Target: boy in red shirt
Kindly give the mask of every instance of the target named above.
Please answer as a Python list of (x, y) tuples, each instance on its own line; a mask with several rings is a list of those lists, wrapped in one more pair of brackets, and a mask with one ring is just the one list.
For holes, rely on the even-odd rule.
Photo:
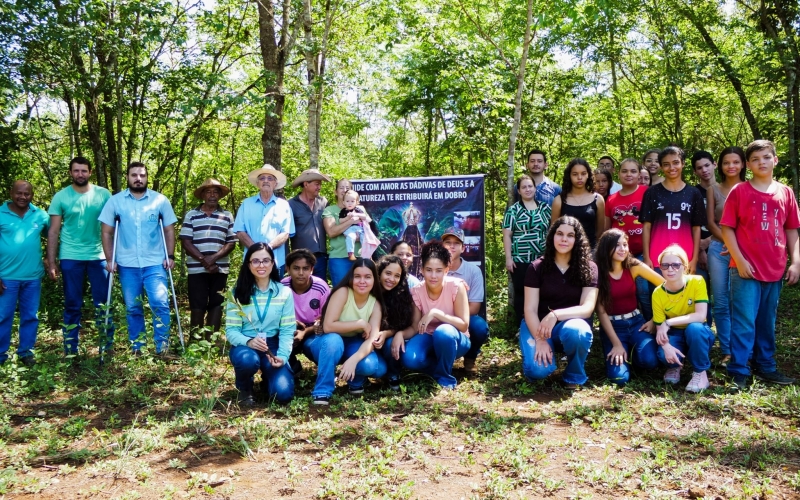
[[(776, 343), (775, 338), (776, 313), (784, 275), (789, 285), (795, 284), (800, 276), (800, 253), (797, 230), (800, 226), (800, 214), (795, 196), (791, 189), (773, 179), (773, 171), (778, 162), (774, 144), (765, 140), (757, 140), (748, 145), (745, 155), (747, 166), (753, 174), (753, 179), (734, 186), (727, 199), (720, 224), (724, 241), (731, 255), (730, 284), (731, 306), (731, 359), (726, 368), (738, 389), (748, 387), (750, 372), (748, 361), (752, 355), (751, 365), (755, 376), (764, 381), (785, 385), (794, 383), (795, 379), (778, 372), (775, 360)], [(786, 271), (787, 255), (791, 258), (791, 266)]]

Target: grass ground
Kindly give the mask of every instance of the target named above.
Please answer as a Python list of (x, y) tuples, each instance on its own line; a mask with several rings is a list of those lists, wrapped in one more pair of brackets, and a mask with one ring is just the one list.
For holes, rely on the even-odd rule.
[[(340, 388), (328, 409), (312, 407), (310, 394), (315, 372), (311, 363), (299, 377), (295, 400), (285, 408), (263, 402), (253, 410), (238, 409), (230, 364), (214, 347), (194, 342), (181, 359), (169, 361), (119, 354), (103, 368), (91, 353), (78, 364), (60, 354), (60, 332), (42, 327), (36, 366), (28, 370), (11, 361), (0, 368), (0, 495), (5, 497), (134, 499), (171, 498), (531, 498), (800, 498), (800, 388), (756, 385), (740, 394), (730, 393), (723, 369), (712, 371), (712, 389), (696, 396), (664, 385), (658, 374), (640, 376), (622, 390), (605, 382), (599, 348), (593, 349), (588, 366), (590, 383), (574, 394), (562, 389), (555, 378), (531, 385), (520, 376), (520, 359), (513, 334), (494, 323), (492, 339), (479, 360), (479, 376), (463, 380), (455, 392), (442, 392), (426, 377), (408, 377), (399, 395), (377, 381), (357, 400)], [(800, 288), (786, 289), (779, 310), (779, 364), (785, 372), (800, 375)]]

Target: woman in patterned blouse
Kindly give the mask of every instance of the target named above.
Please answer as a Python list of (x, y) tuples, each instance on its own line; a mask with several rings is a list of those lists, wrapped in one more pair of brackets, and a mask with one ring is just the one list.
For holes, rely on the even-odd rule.
[(520, 200), (507, 209), (503, 222), (503, 239), (506, 261), (506, 268), (511, 275), (514, 289), (514, 308), (519, 325), (524, 318), (523, 310), (524, 298), (524, 282), (527, 269), (532, 262), (543, 255), (546, 238), (551, 218), (551, 207), (545, 203), (536, 203), (535, 198), (536, 189), (532, 178), (524, 173), (517, 181), (517, 189), (520, 195)]

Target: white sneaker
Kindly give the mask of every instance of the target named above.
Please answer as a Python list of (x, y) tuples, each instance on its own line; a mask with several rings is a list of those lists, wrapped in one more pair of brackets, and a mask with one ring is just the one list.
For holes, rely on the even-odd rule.
[(706, 370), (698, 373), (696, 372), (693, 373), (692, 378), (686, 387), (686, 391), (694, 393), (698, 393), (705, 389), (709, 388), (710, 384), (707, 375)]
[(674, 385), (680, 383), (681, 373), (681, 367), (676, 367), (674, 368), (668, 368), (664, 376), (664, 382)]

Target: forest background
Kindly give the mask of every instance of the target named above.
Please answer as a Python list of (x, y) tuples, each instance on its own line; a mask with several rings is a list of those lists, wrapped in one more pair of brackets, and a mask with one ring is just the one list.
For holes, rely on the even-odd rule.
[[(593, 165), (601, 155), (640, 158), (645, 150), (675, 143), (689, 152), (704, 148), (714, 153), (729, 145), (745, 145), (754, 138), (771, 138), (778, 146), (778, 177), (798, 190), (798, 145), (800, 141), (800, 8), (795, 0), (497, 1), (296, 0), (214, 1), (176, 0), (20, 0), (0, 4), (0, 157), (0, 195), (7, 195), (13, 179), (25, 178), (36, 186), (34, 203), (46, 207), (53, 194), (68, 183), (67, 165), (70, 158), (81, 154), (93, 160), (97, 183), (116, 192), (124, 188), (125, 165), (139, 159), (149, 166), (151, 187), (167, 195), (180, 215), (197, 202), (189, 194), (206, 176), (216, 177), (233, 189), (222, 205), (233, 211), (254, 189), (246, 183), (246, 173), (268, 161), (292, 178), (308, 167), (317, 167), (335, 178), (376, 178), (483, 173), (487, 179), (487, 257), (502, 271), (501, 221), (510, 180), (524, 170), (524, 152), (535, 147), (549, 152), (548, 176), (560, 182), (562, 169), (573, 156), (586, 157)], [(333, 185), (325, 185), (322, 193), (333, 198)]]

